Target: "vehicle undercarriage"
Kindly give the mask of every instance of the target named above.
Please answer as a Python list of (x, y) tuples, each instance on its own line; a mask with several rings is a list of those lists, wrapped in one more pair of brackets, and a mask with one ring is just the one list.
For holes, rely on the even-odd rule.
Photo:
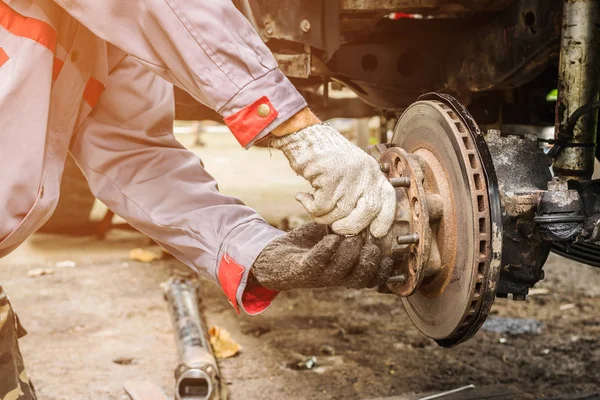
[[(396, 261), (396, 273), (379, 291), (402, 297), (407, 314), (423, 334), (450, 348), (472, 337), (487, 317), (496, 296), (525, 300), (531, 287), (544, 278), (543, 266), (550, 251), (598, 267), (600, 262), (600, 186), (600, 180), (592, 180), (595, 165), (600, 83), (600, 2), (592, 0), (292, 0), (234, 0), (273, 52), (281, 68), (306, 98), (313, 111), (323, 119), (381, 117), (380, 144), (370, 150), (397, 191), (398, 211), (391, 234), (375, 243)], [(176, 88), (176, 113), (178, 119), (222, 121), (218, 115)], [(537, 127), (555, 126), (552, 137), (539, 135)], [(91, 207), (93, 197), (79, 196)]]
[[(280, 66), (320, 116), (358, 118), (378, 115), (382, 118), (381, 143), (370, 150), (397, 191), (398, 211), (392, 232), (375, 243), (395, 260), (396, 273), (381, 290), (401, 297), (408, 315), (422, 333), (448, 348), (471, 338), (485, 320), (496, 296), (525, 300), (529, 290), (544, 277), (543, 267), (550, 250), (590, 264), (599, 264), (597, 242), (600, 238), (600, 181), (592, 180), (596, 155), (597, 114), (600, 79), (600, 3), (592, 0), (497, 0), (475, 1), (441, 0), (376, 0), (302, 1), (238, 0), (237, 4), (275, 54)], [(554, 138), (535, 136), (522, 126), (556, 126)], [(340, 87), (355, 93), (356, 97), (333, 95)], [(558, 88), (556, 104), (546, 96)], [(395, 124), (391, 138), (386, 134), (391, 124)]]

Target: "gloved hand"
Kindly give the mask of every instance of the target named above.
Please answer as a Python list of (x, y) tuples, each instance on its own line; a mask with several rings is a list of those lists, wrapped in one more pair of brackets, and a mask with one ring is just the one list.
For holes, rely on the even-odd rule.
[(341, 237), (335, 234), (328, 234), (325, 226), (310, 222), (284, 236), (275, 239), (265, 247), (254, 263), (252, 272), (256, 280), (262, 285), (273, 290), (286, 290), (298, 288), (342, 287), (357, 288), (374, 287), (387, 281), (392, 272), (393, 262), (390, 258), (382, 258), (379, 248), (372, 244), (365, 244), (363, 236)]
[(333, 128), (326, 124), (316, 124), (289, 135), (273, 139), (271, 143), (276, 148), (281, 149), (288, 159), (293, 170), (309, 181), (314, 189), (314, 194), (298, 193), (296, 198), (304, 207), (314, 221), (324, 225), (331, 225), (334, 232), (343, 235), (356, 235), (370, 225), (370, 233), (377, 238), (385, 236), (391, 227), (395, 213), (396, 201), (395, 190), (382, 173), (376, 160), (351, 143)]

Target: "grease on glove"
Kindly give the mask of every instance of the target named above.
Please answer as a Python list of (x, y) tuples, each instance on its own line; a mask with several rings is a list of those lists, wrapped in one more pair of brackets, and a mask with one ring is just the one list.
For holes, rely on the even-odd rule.
[(271, 140), (272, 146), (283, 151), (294, 171), (309, 181), (314, 189), (314, 194), (298, 193), (296, 198), (304, 207), (314, 221), (324, 225), (331, 225), (334, 232), (343, 235), (355, 235), (369, 227), (372, 235), (378, 238), (385, 236), (391, 227), (395, 213), (396, 201), (395, 190), (382, 173), (376, 160), (351, 143), (336, 130), (327, 124), (319, 124), (311, 126), (289, 135)]
[(379, 248), (372, 244), (365, 244), (363, 236), (341, 237), (335, 234), (328, 234), (325, 226), (311, 222), (283, 236), (277, 238), (264, 248), (253, 265), (252, 272), (257, 281), (262, 285), (273, 290), (285, 290), (301, 288), (344, 287), (357, 289), (376, 286), (385, 282), (392, 272), (394, 262), (388, 258), (382, 258)]

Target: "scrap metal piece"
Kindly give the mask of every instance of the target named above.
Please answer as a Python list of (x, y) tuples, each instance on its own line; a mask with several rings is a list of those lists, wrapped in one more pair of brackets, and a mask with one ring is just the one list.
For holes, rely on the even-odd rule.
[(176, 385), (175, 390), (175, 400), (215, 400), (220, 398), (220, 376), (217, 363), (213, 354), (199, 309), (196, 286), (190, 279), (175, 277), (165, 283), (165, 298), (168, 302), (169, 310), (174, 328), (180, 363), (175, 370)]

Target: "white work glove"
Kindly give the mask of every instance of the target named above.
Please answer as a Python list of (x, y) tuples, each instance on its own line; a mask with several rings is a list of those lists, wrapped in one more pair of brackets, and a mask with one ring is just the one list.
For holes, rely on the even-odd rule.
[(334, 232), (341, 235), (356, 235), (370, 225), (370, 233), (377, 238), (385, 236), (388, 232), (394, 219), (396, 203), (395, 191), (381, 171), (377, 161), (342, 136), (337, 130), (326, 124), (317, 124), (301, 130), (295, 133), (271, 140), (273, 147), (282, 150), (288, 159), (293, 170), (311, 183), (315, 194), (298, 193), (296, 198), (304, 207), (315, 222), (331, 226)]

